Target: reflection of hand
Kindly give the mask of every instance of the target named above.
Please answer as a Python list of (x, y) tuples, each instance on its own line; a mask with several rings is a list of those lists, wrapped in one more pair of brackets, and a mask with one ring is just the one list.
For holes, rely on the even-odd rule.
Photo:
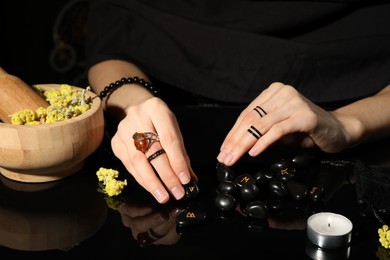
[(164, 211), (155, 211), (153, 208), (146, 206), (123, 204), (117, 209), (120, 214), (123, 225), (131, 229), (132, 235), (138, 242), (142, 246), (147, 246), (152, 244), (159, 245), (173, 245), (179, 241), (180, 237), (176, 232), (176, 216), (179, 208), (173, 208), (166, 212)]
[(272, 216), (268, 218), (269, 227), (274, 229), (293, 230), (302, 230), (306, 229), (306, 217), (303, 213), (302, 215), (291, 216), (287, 218), (284, 219), (279, 217), (272, 217)]
[(293, 87), (279, 83), (272, 83), (269, 88), (265, 90), (241, 113), (233, 127), (226, 137), (221, 147), (221, 151), (217, 158), (219, 162), (223, 163), (229, 166), (233, 165), (244, 153), (248, 152), (252, 156), (256, 156), (265, 150), (274, 143), (280, 140), (290, 143), (297, 142), (301, 147), (311, 148), (316, 146), (326, 152), (335, 152), (340, 151), (345, 148), (348, 144), (349, 137), (340, 120), (336, 118), (336, 114), (326, 111), (313, 103), (304, 97)]
[[(165, 103), (161, 99), (153, 97), (148, 99), (138, 105), (134, 105), (128, 108), (126, 117), (122, 120), (118, 126), (118, 130), (112, 140), (112, 148), (115, 154), (123, 163), (127, 169), (133, 176), (137, 182), (153, 195), (159, 203), (166, 203), (169, 199), (170, 193), (176, 199), (181, 199), (186, 194), (182, 184), (187, 184), (191, 179), (196, 180), (196, 177), (191, 168), (189, 159), (185, 149), (182, 136), (175, 116)], [(153, 143), (148, 151), (144, 154), (140, 151), (136, 150), (132, 138), (134, 132), (149, 132), (158, 133), (159, 141)], [(162, 148), (166, 151), (149, 162), (147, 158), (154, 153)]]

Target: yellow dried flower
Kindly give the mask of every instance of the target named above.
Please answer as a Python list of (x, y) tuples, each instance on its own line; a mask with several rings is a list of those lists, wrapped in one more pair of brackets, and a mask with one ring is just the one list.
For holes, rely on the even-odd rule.
[(114, 179), (118, 177), (119, 176), (119, 172), (117, 170), (109, 169), (103, 167), (99, 167), (101, 168), (96, 172), (99, 182), (100, 181), (101, 183), (102, 181), (105, 186), (106, 184), (110, 179)]
[(389, 249), (390, 247), (390, 231), (388, 225), (383, 225), (381, 229), (380, 227), (378, 230), (379, 237), (379, 241), (384, 248)]
[(98, 179), (103, 185), (103, 192), (109, 196), (116, 196), (120, 194), (127, 184), (127, 180), (122, 181), (115, 179), (119, 177), (119, 173), (117, 170), (104, 168), (105, 167), (100, 167), (98, 171), (96, 173)]
[(61, 110), (55, 109), (50, 109), (50, 108), (46, 110), (47, 113), (45, 123), (52, 123), (56, 122), (63, 121), (67, 118)]
[(11, 115), (11, 123), (14, 124), (19, 125), (23, 125), (26, 121), (26, 114), (28, 114), (29, 113), (25, 111), (27, 110), (22, 110), (24, 111), (17, 112)]
[(114, 179), (110, 179), (106, 184), (105, 188), (105, 192), (106, 192), (108, 196), (115, 196), (119, 195), (127, 184), (127, 180), (121, 181)]
[(44, 91), (38, 86), (34, 87), (36, 91), (49, 102), (50, 105), (46, 108), (39, 107), (35, 112), (28, 109), (14, 113), (11, 117), (11, 123), (20, 125), (27, 124), (44, 124), (58, 122), (77, 116), (87, 111), (91, 107), (92, 99), (85, 96), (86, 90), (90, 90), (90, 87), (82, 90), (78, 90), (67, 84), (62, 84), (59, 89), (49, 89)]
[(75, 111), (77, 115), (79, 115), (87, 111), (90, 107), (90, 105), (89, 104), (86, 104), (82, 105), (78, 105), (74, 106)]
[(45, 108), (41, 107), (37, 109), (36, 112), (37, 118), (42, 119), (44, 119), (45, 118), (47, 113)]

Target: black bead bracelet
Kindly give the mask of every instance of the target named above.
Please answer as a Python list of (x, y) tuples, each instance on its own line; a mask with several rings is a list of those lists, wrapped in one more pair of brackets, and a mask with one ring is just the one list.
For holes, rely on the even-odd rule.
[(99, 95), (101, 99), (102, 98), (106, 97), (108, 95), (113, 91), (118, 88), (126, 84), (136, 84), (141, 86), (147, 89), (155, 96), (159, 96), (159, 92), (151, 83), (146, 81), (143, 79), (136, 77), (129, 77), (127, 78), (123, 78), (119, 80), (114, 83), (112, 83), (105, 87), (103, 91), (101, 91)]

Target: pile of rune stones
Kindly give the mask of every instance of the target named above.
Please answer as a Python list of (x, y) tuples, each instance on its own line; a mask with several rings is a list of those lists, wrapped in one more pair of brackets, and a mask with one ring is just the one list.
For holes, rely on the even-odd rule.
[[(280, 215), (293, 212), (303, 215), (309, 215), (319, 211), (324, 199), (325, 191), (325, 187), (324, 183), (318, 182), (312, 169), (314, 159), (312, 155), (304, 153), (290, 158), (283, 158), (275, 162), (265, 166), (253, 172), (243, 173), (238, 174), (235, 170), (221, 163), (216, 163), (216, 175), (217, 181), (216, 194), (214, 202), (215, 206), (221, 214), (221, 216), (225, 216), (232, 212), (239, 212), (248, 222), (252, 224), (257, 221), (263, 224), (267, 222), (268, 217)], [(185, 227), (204, 222), (207, 218), (206, 212), (189, 208), (177, 215), (177, 227)], [(186, 198), (191, 200), (197, 197), (199, 193), (199, 189), (195, 182), (191, 182), (185, 186), (186, 194)]]

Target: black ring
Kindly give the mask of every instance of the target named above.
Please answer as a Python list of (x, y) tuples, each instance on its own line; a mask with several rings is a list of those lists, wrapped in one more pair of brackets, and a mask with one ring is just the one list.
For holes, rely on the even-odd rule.
[(164, 235), (161, 235), (157, 233), (152, 229), (154, 228), (152, 228), (148, 230), (149, 234), (157, 239), (160, 239), (164, 237)]
[(149, 233), (150, 232), (142, 232), (137, 235), (137, 241), (141, 247), (145, 247), (150, 245), (154, 242), (158, 240), (159, 239), (152, 238)]
[(253, 135), (256, 139), (258, 139), (262, 136), (264, 135), (257, 129), (253, 126), (251, 126), (247, 131)]
[(262, 117), (266, 115), (267, 115), (267, 114), (264, 109), (263, 109), (259, 106), (257, 106), (253, 109)]
[(148, 161), (150, 162), (157, 157), (162, 154), (166, 152), (165, 151), (164, 149), (161, 149), (157, 151), (148, 157)]

